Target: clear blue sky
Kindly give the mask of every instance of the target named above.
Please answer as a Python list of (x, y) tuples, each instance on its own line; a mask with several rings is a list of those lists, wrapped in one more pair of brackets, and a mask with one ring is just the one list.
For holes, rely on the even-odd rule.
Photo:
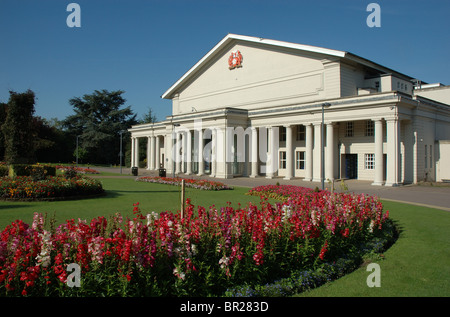
[[(289, 0), (107, 0), (0, 0), (0, 101), (8, 102), (10, 90), (21, 92), (31, 88), (37, 95), (36, 114), (45, 118), (63, 119), (74, 112), (68, 99), (91, 93), (95, 90), (124, 90), (126, 102), (140, 118), (151, 106), (159, 121), (171, 114), (171, 102), (160, 98), (164, 92), (228, 33), (247, 35), (318, 46), (350, 52), (429, 83), (439, 82), (450, 85), (450, 0), (393, 0), (375, 1), (353, 0), (331, 0), (311, 1)], [(369, 28), (365, 22), (369, 13), (365, 10), (370, 2), (377, 2), (381, 8), (381, 28)], [(65, 22), (69, 14), (65, 8), (73, 1), (81, 6), (81, 28), (69, 28)]]

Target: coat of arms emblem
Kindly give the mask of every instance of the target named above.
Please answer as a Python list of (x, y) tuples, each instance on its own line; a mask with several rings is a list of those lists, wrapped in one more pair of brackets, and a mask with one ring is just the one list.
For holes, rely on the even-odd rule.
[(230, 70), (236, 68), (242, 67), (242, 62), (243, 58), (241, 53), (239, 52), (241, 51), (236, 51), (231, 53), (228, 60), (229, 68)]

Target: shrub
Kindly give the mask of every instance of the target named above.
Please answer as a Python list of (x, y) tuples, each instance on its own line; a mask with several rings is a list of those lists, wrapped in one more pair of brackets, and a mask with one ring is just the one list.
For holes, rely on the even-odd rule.
[(9, 164), (9, 170), (8, 174), (10, 177), (23, 176), (32, 176), (38, 179), (43, 179), (47, 176), (56, 176), (56, 171), (55, 167), (49, 165), (33, 164), (35, 165), (25, 164)]

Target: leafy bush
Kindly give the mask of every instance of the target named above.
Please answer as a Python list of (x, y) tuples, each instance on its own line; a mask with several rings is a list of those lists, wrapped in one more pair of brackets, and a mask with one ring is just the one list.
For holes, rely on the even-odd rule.
[(49, 165), (33, 164), (35, 165), (23, 164), (10, 164), (9, 167), (9, 171), (8, 175), (11, 177), (22, 176), (33, 176), (36, 180), (45, 178), (45, 176), (56, 176), (56, 171), (55, 167)]

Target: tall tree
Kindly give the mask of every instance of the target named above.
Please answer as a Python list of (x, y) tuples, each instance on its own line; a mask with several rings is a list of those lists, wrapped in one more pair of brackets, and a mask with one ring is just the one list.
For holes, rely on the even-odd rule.
[(8, 103), (5, 121), (2, 126), (2, 131), (4, 135), (5, 155), (5, 161), (10, 164), (13, 163), (33, 163), (35, 160), (35, 147), (34, 138), (33, 119), (35, 100), (35, 95), (33, 91), (29, 90), (23, 93), (17, 93), (13, 91), (10, 91), (10, 98)]
[[(7, 109), (7, 104), (5, 103), (1, 103), (0, 101), (0, 130), (1, 130), (1, 127), (4, 123), (6, 119)], [(4, 160), (5, 150), (4, 134), (0, 131), (0, 159), (2, 161)]]
[(139, 120), (140, 125), (141, 124), (150, 123), (155, 123), (157, 122), (157, 118), (153, 111), (151, 107), (149, 107), (147, 113), (143, 115), (142, 119)]
[(86, 162), (94, 163), (113, 164), (117, 163), (119, 159), (120, 144), (119, 139), (119, 132), (128, 129), (132, 125), (137, 123), (136, 117), (129, 106), (122, 108), (126, 101), (122, 96), (124, 91), (95, 90), (94, 93), (85, 95), (81, 98), (77, 97), (70, 99), (69, 102), (74, 108), (75, 114), (68, 117), (64, 120), (64, 126), (74, 139), (79, 136), (79, 146), (83, 148), (87, 151), (87, 155)]
[(71, 162), (73, 158), (72, 156), (73, 148), (69, 134), (61, 128), (57, 119), (48, 120), (37, 116), (33, 118), (33, 122), (35, 134), (35, 140), (36, 158), (38, 162), (51, 162), (55, 163), (60, 162)]

